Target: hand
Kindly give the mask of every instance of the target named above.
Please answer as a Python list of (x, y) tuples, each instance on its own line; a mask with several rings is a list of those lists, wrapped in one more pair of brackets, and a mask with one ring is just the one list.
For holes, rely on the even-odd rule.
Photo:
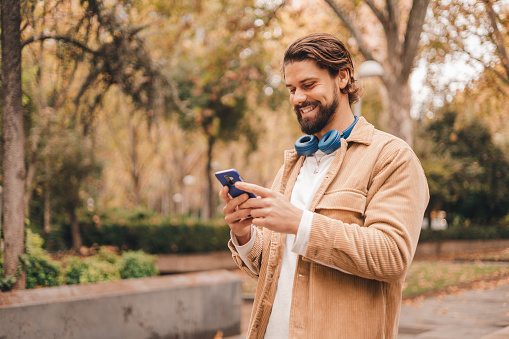
[(243, 182), (238, 182), (234, 185), (238, 188), (248, 192), (254, 193), (258, 198), (248, 200), (239, 205), (240, 211), (249, 211), (252, 218), (251, 222), (255, 225), (267, 228), (280, 233), (297, 234), (300, 223), (303, 213), (303, 211), (293, 205), (281, 194), (260, 186)]
[(249, 209), (242, 209), (238, 206), (249, 199), (248, 194), (243, 194), (235, 198), (233, 198), (228, 194), (229, 190), (227, 186), (224, 186), (219, 195), (220, 197), (226, 204), (223, 210), (225, 216), (225, 220), (229, 226), (232, 232), (236, 237), (239, 245), (243, 245), (249, 241), (251, 236), (251, 228), (252, 218)]

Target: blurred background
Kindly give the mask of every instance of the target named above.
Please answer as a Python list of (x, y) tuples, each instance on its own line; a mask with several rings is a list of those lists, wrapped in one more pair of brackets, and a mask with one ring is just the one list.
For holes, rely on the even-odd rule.
[[(24, 195), (25, 227), (40, 240), (39, 246), (57, 257), (70, 253), (88, 255), (110, 246), (116, 251), (143, 251), (151, 254), (202, 252), (224, 250), (229, 235), (218, 196), (221, 187), (212, 174), (216, 171), (235, 167), (247, 181), (269, 187), (283, 161), (283, 150), (291, 148), (301, 133), (279, 68), (285, 47), (299, 37), (314, 32), (332, 33), (344, 41), (352, 52), (357, 78), (364, 89), (362, 100), (355, 110), (378, 128), (401, 137), (411, 145), (419, 157), (428, 178), (431, 196), (421, 240), (442, 238), (509, 238), (509, 115), (505, 113), (509, 102), (509, 1), (442, 0), (420, 1), (399, 1), (396, 7), (383, 1), (269, 0), (51, 0), (47, 1), (21, 1), (22, 92), (25, 168)], [(2, 157), (2, 172), (10, 159)], [(4, 190), (2, 207), (10, 199)], [(0, 187), (6, 178), (0, 175)]]

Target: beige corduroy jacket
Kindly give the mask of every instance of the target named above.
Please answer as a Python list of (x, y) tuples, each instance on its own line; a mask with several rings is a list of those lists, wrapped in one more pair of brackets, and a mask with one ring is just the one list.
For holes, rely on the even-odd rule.
[[(305, 256), (299, 255), (294, 280), (289, 329), (289, 338), (315, 339), (340, 338), (355, 339), (396, 338), (397, 334), (403, 281), (416, 249), (423, 216), (429, 197), (427, 182), (420, 162), (410, 147), (403, 141), (389, 134), (377, 130), (361, 117), (348, 139), (344, 140), (309, 208), (314, 213), (308, 245)], [(229, 247), (238, 266), (249, 275), (258, 279), (258, 283), (247, 338), (263, 338), (273, 303), (282, 260), (286, 235), (259, 228), (253, 249), (248, 256), (258, 273), (254, 274), (242, 261), (230, 240)], [(283, 194), (289, 199), (304, 159), (291, 150), (285, 152), (285, 161), (274, 182), (272, 189)]]

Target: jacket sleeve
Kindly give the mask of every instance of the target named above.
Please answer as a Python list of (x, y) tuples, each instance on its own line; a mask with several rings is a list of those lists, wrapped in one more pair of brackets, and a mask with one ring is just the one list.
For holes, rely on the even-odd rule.
[(263, 241), (262, 230), (257, 229), (255, 241), (252, 249), (248, 255), (248, 260), (250, 260), (255, 272), (252, 271), (243, 261), (230, 238), (228, 245), (229, 248), (232, 253), (233, 260), (241, 270), (251, 277), (257, 279), (260, 271), (261, 265), (261, 258), (263, 245)]
[(368, 187), (368, 195), (364, 213), (364, 225), (350, 224), (318, 214), (314, 213), (308, 245), (305, 258), (364, 278), (390, 282), (403, 279), (414, 255), (420, 233), (422, 220), (429, 198), (428, 185), (420, 162), (412, 150), (408, 147), (383, 149), (373, 169), (373, 175)]

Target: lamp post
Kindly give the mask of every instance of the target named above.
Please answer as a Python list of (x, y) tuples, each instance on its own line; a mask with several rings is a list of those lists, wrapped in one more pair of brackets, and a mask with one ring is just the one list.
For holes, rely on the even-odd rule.
[[(360, 65), (358, 69), (358, 79), (375, 76), (382, 76), (384, 73), (383, 67), (377, 61), (371, 60), (367, 60)], [(361, 116), (361, 99), (359, 96), (359, 100), (354, 106), (354, 114), (359, 117)]]

